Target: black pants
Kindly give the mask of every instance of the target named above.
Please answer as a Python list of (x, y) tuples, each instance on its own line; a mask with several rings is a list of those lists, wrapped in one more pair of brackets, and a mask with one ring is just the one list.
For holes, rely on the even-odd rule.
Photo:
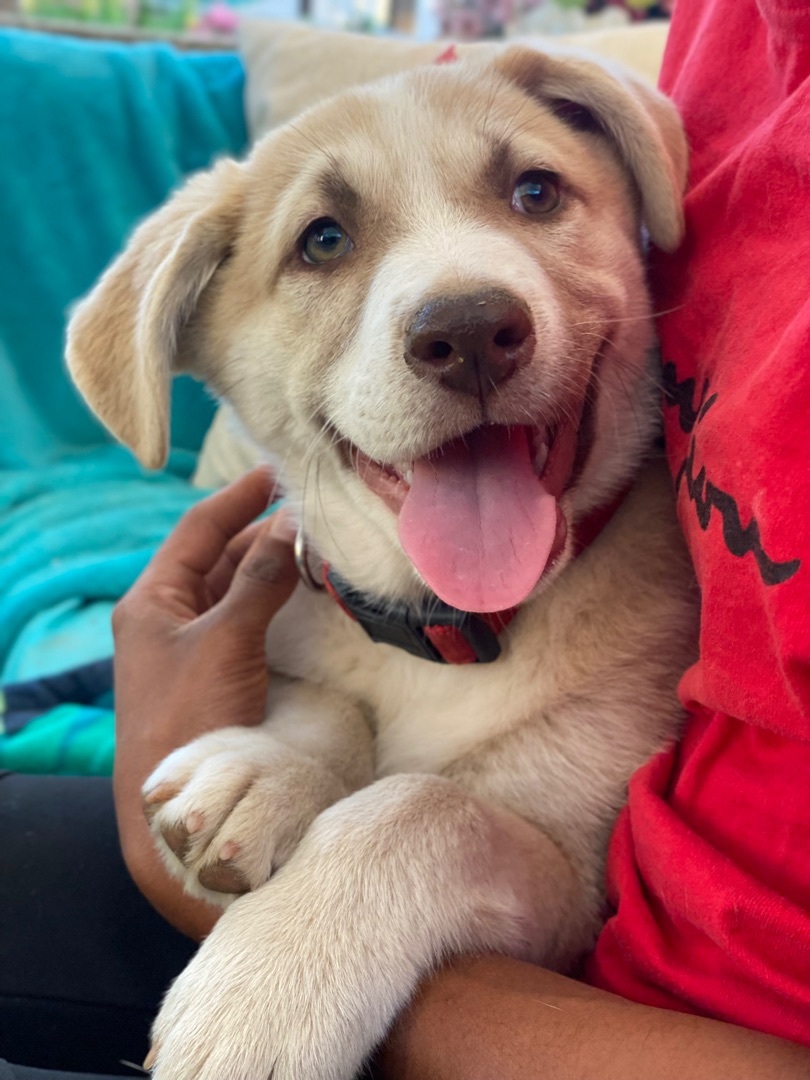
[(37, 1069), (134, 1077), (139, 1074), (124, 1063), (141, 1063), (148, 1049), (148, 1030), (168, 985), (190, 959), (196, 946), (166, 924), (141, 896), (129, 878), (118, 848), (110, 781), (101, 778), (43, 777), (0, 774), (0, 1057), (14, 1065), (0, 1061), (0, 1080), (55, 1080), (53, 1073), (39, 1074)]

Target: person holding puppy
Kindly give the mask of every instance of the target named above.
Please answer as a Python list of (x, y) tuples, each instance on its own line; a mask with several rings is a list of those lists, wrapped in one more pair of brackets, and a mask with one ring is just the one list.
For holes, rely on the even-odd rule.
[[(680, 745), (650, 762), (632, 779), (628, 804), (615, 827), (608, 867), (611, 914), (580, 981), (502, 956), (458, 957), (426, 982), (381, 1049), (375, 1069), (386, 1080), (558, 1077), (621, 1080), (738, 1075), (750, 1080), (799, 1080), (810, 1075), (810, 864), (806, 857), (810, 816), (810, 585), (810, 533), (804, 516), (810, 490), (804, 385), (810, 324), (805, 278), (810, 232), (801, 211), (810, 158), (810, 10), (789, 0), (678, 0), (661, 82), (682, 110), (693, 151), (685, 243), (676, 255), (654, 257), (666, 391), (665, 430), (681, 519), (702, 595), (701, 656), (680, 685), (688, 720)], [(159, 913), (196, 941), (212, 928), (219, 911), (184, 894), (157, 855), (141, 805), (140, 787), (162, 757), (207, 730), (262, 720), (268, 678), (264, 654), (264, 628), (294, 589), (295, 574), (285, 522), (251, 524), (266, 504), (271, 479), (259, 471), (203, 502), (180, 525), (115, 615), (118, 752), (114, 788), (122, 850), (133, 879)]]
[[(616, 826), (609, 858), (609, 894), (614, 907), (585, 973), (589, 986), (504, 958), (459, 959), (429, 981), (392, 1036), (380, 1064), (388, 1077), (581, 1076), (707, 1076), (786, 1077), (810, 1075), (810, 1042), (810, 924), (807, 919), (810, 873), (806, 852), (810, 814), (810, 628), (810, 533), (804, 518), (810, 495), (804, 387), (810, 327), (805, 278), (810, 235), (801, 212), (810, 154), (810, 8), (782, 0), (680, 0), (672, 25), (661, 83), (682, 111), (693, 152), (685, 242), (675, 256), (654, 256), (666, 399), (665, 430), (681, 520), (695, 564), (702, 596), (701, 658), (681, 682), (688, 722), (678, 748), (651, 761), (631, 782), (629, 804)], [(177, 899), (180, 922), (188, 901)]]

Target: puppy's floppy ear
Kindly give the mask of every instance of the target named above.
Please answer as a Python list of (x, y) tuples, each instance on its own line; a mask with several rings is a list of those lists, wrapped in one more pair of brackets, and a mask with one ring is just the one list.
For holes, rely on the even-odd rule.
[(578, 128), (601, 132), (614, 143), (627, 169), (634, 179), (641, 196), (642, 216), (652, 240), (661, 250), (672, 251), (680, 244), (684, 228), (682, 199), (687, 180), (688, 150), (684, 131), (674, 105), (652, 87), (619, 69), (577, 56), (540, 53), (525, 46), (506, 49), (495, 62), (496, 69), (504, 76), (557, 113), (560, 118)]
[(237, 229), (242, 207), (242, 166), (225, 160), (209, 172), (195, 177), (164, 206), (137, 229), (125, 251), (109, 268), (91, 293), (77, 307), (68, 328), (67, 363), (74, 381), (99, 419), (151, 469), (164, 465), (169, 447), (170, 384), (180, 337), (204, 289), (229, 251)]

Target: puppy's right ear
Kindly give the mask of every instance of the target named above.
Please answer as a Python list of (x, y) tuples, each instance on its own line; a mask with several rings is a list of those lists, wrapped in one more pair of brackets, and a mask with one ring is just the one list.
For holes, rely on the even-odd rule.
[(67, 362), (74, 381), (96, 415), (118, 439), (130, 447), (145, 466), (159, 469), (166, 461), (169, 443), (170, 385), (180, 336), (202, 293), (231, 247), (242, 211), (243, 169), (233, 161), (223, 161), (210, 172), (195, 177), (155, 214), (137, 229), (125, 251), (108, 269), (92, 292), (78, 305), (68, 327)]

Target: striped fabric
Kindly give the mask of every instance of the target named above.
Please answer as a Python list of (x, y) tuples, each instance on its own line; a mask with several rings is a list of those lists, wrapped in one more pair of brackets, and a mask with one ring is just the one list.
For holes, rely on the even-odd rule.
[(114, 748), (114, 727), (112, 679), (112, 659), (105, 659), (64, 673), (5, 686), (0, 691), (0, 769), (18, 772), (58, 774), (107, 775), (111, 774)]

